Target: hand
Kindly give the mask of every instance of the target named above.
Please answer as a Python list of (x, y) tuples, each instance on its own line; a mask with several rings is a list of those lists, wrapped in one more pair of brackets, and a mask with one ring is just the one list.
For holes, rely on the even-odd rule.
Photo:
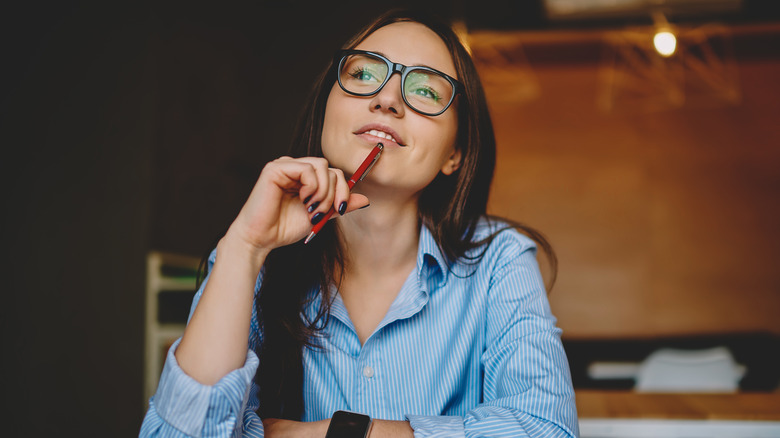
[(299, 241), (310, 232), (313, 218), (320, 213), (325, 214), (332, 205), (338, 211), (342, 203), (346, 202), (346, 213), (368, 205), (368, 199), (363, 195), (351, 194), (342, 170), (328, 167), (328, 162), (323, 158), (308, 157), (295, 159), (288, 157), (282, 157), (267, 164), (262, 171), (260, 176), (247, 201), (227, 233), (237, 237), (252, 248), (264, 252)]
[(271, 418), (263, 420), (264, 431), (266, 438), (284, 438), (288, 437), (305, 438), (324, 438), (329, 424), (329, 420), (323, 420), (315, 422), (301, 422)]

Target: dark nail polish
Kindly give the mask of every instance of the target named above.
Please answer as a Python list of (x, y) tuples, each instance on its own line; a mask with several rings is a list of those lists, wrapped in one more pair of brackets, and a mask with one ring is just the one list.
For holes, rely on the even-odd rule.
[(359, 208), (360, 209), (364, 209), (370, 206), (370, 204), (368, 204), (364, 206)]
[(312, 212), (319, 206), (320, 202), (315, 202), (308, 207), (307, 211), (310, 213)]
[(303, 204), (305, 205), (308, 204), (311, 199), (313, 195), (309, 195), (308, 197), (303, 200)]
[(311, 224), (314, 225), (315, 225), (321, 221), (325, 215), (325, 213), (319, 212), (313, 216), (311, 220)]
[(347, 202), (343, 201), (339, 206), (338, 210), (339, 214), (343, 216), (345, 214), (347, 207)]

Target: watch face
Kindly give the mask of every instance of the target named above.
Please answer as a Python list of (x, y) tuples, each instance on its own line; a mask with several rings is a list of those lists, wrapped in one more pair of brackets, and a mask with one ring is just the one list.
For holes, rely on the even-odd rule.
[(327, 434), (327, 438), (364, 438), (370, 424), (370, 417), (364, 415), (343, 411), (337, 411), (333, 416), (330, 423)]

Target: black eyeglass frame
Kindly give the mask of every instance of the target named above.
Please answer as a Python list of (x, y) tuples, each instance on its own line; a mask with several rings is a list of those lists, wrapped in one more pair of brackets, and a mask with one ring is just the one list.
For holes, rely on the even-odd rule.
[[(404, 101), (407, 106), (414, 111), (420, 114), (428, 116), (437, 116), (445, 112), (451, 105), (457, 95), (464, 92), (465, 88), (462, 83), (443, 72), (426, 66), (407, 66), (403, 64), (393, 62), (384, 56), (375, 52), (353, 49), (341, 50), (336, 52), (334, 65), (336, 65), (336, 75), (340, 88), (348, 94), (363, 97), (375, 95), (380, 92), (391, 78), (393, 74), (398, 73), (401, 75), (401, 94)], [(452, 95), (446, 105), (441, 111), (433, 113), (425, 112), (413, 107), (408, 101), (404, 89), (405, 80), (410, 71), (420, 71), (418, 70), (432, 72), (442, 76), (452, 85), (453, 89)], [(385, 62), (388, 68), (388, 73), (380, 86), (375, 91), (368, 93), (359, 93), (348, 90), (341, 82), (341, 72), (344, 62), (348, 56), (357, 54), (373, 56)]]

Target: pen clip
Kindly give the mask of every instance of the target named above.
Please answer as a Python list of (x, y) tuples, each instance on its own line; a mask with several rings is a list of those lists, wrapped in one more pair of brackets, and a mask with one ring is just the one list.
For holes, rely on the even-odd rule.
[(382, 143), (378, 143), (377, 146), (379, 149), (379, 151), (373, 159), (371, 163), (365, 171), (358, 180), (358, 182), (362, 181), (368, 174), (374, 165), (377, 161), (382, 152), (384, 147)]

